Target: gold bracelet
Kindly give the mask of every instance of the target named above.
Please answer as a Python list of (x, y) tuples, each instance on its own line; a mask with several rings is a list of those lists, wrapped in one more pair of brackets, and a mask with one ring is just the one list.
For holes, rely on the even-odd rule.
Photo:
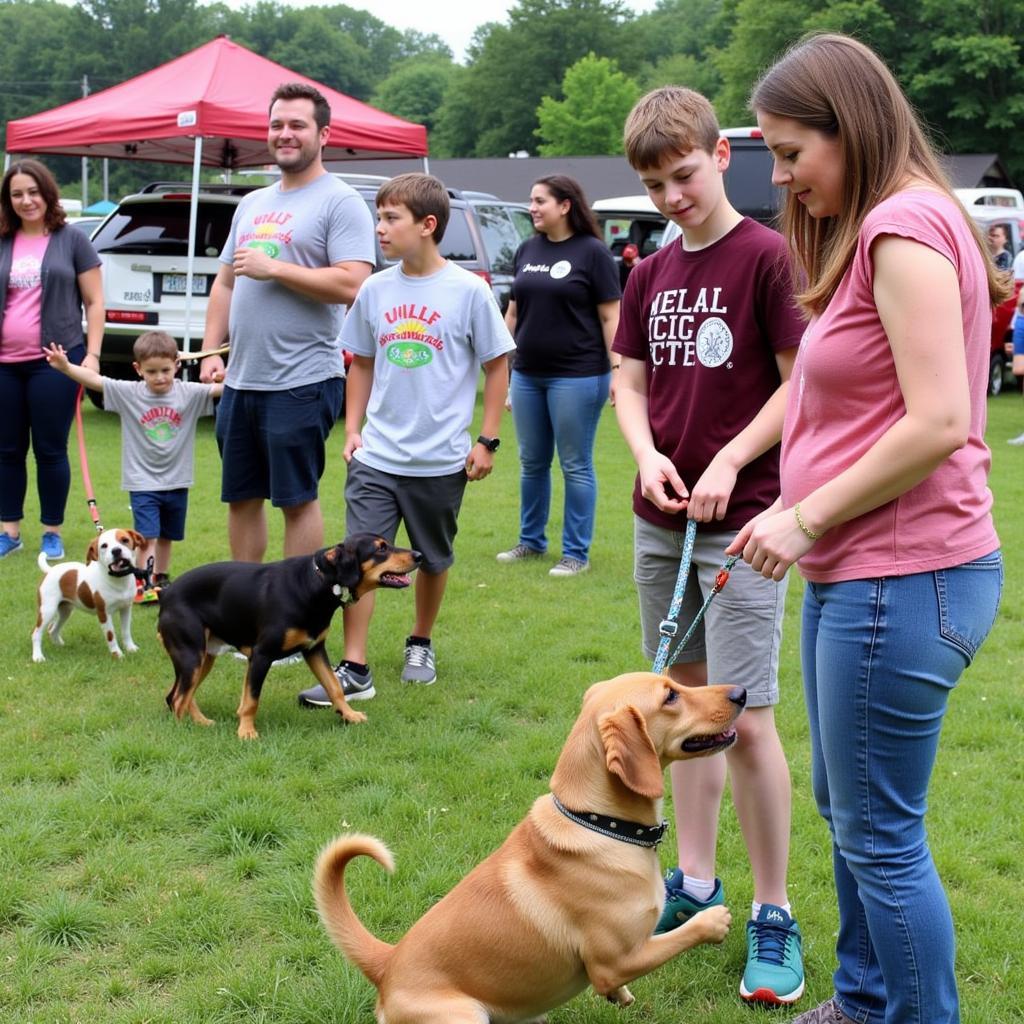
[(813, 532), (806, 524), (800, 512), (800, 504), (799, 502), (794, 505), (793, 509), (798, 526), (803, 533), (812, 541), (816, 541), (821, 538), (821, 534)]

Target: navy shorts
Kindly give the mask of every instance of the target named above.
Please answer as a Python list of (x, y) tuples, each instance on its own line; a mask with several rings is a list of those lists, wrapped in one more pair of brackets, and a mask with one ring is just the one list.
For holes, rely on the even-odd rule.
[(188, 500), (188, 488), (180, 488), (166, 491), (133, 491), (129, 492), (135, 530), (147, 539), (157, 538), (172, 541), (180, 541), (184, 539)]
[(238, 390), (225, 386), (216, 414), (216, 435), (222, 459), (222, 501), (227, 503), (269, 498), (275, 507), (290, 507), (308, 503), (318, 498), (318, 485), (326, 464), (326, 440), (344, 405), (344, 378), (330, 378), (323, 381), (280, 391)]
[(454, 563), (453, 543), (457, 532), (457, 520), (467, 479), (465, 470), (441, 477), (398, 476), (372, 468), (354, 458), (349, 462), (345, 490), (347, 533), (367, 532), (377, 534), (394, 543), (400, 519), (404, 524), (411, 546), (423, 554), (422, 571), (438, 576)]

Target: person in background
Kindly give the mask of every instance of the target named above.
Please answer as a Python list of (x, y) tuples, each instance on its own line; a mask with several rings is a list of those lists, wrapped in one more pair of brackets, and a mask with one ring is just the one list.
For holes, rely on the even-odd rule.
[(1000, 224), (992, 224), (987, 231), (987, 238), (988, 250), (997, 269), (1001, 271), (1007, 271), (1012, 268), (1014, 259), (1008, 248), (1008, 239), (1006, 227)]
[(498, 562), (510, 563), (543, 556), (547, 549), (546, 529), (550, 510), (552, 461), (556, 448), (564, 481), (564, 506), (561, 559), (548, 571), (552, 577), (571, 577), (587, 571), (595, 518), (597, 486), (593, 455), (596, 430), (605, 401), (614, 393), (609, 355), (618, 321), (620, 294), (619, 272), (579, 183), (563, 174), (539, 178), (531, 189), (530, 212), (537, 234), (523, 242), (515, 255), (512, 297), (504, 318), (517, 343), (509, 390), (521, 464), (519, 543), (497, 555)]
[[(26, 461), (30, 443), (34, 454), (42, 528), (41, 550), (50, 561), (64, 558), (62, 528), (71, 478), (67, 443), (76, 402), (77, 384), (47, 365), (42, 346), (60, 344), (67, 349), (70, 360), (98, 371), (104, 324), (104, 313), (100, 259), (84, 232), (67, 227), (56, 180), (41, 162), (29, 158), (11, 164), (0, 185), (0, 407), (0, 559), (22, 549), (21, 524), (28, 481)], [(85, 343), (82, 334), (83, 306), (87, 325)]]
[(781, 225), (794, 257), (802, 290), (796, 298), (810, 319), (796, 359), (783, 427), (780, 500), (742, 528), (730, 548), (766, 578), (780, 580), (794, 563), (805, 579), (801, 650), (811, 740), (813, 789), (820, 812), (829, 824), (839, 915), (834, 996), (796, 1018), (794, 1024), (958, 1024), (953, 917), (928, 845), (924, 820), (930, 779), (950, 692), (983, 644), (997, 613), (1004, 573), (987, 480), (991, 456), (984, 440), (992, 307), (1009, 292), (1005, 274), (997, 271), (976, 228), (955, 197), (915, 113), (888, 68), (867, 46), (842, 35), (816, 35), (799, 42), (755, 84), (750, 103), (774, 160), (773, 183), (787, 190)]

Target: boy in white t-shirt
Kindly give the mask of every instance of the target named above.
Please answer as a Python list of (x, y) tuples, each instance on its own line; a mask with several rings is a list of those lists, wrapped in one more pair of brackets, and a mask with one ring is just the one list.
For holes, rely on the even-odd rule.
[[(410, 173), (388, 180), (377, 193), (378, 235), (385, 256), (402, 261), (365, 281), (342, 328), (341, 345), (354, 356), (347, 380), (345, 460), (349, 465), (345, 491), (347, 533), (370, 531), (393, 540), (401, 520), (413, 547), (424, 555), (415, 585), (415, 624), (406, 642), (402, 681), (429, 685), (437, 679), (431, 635), (444, 595), (465, 483), (485, 478), (491, 472), (508, 382), (507, 353), (515, 348), (490, 289), (482, 279), (441, 256), (438, 247), (449, 217), (449, 198), (443, 183), (428, 174)], [(375, 696), (367, 655), (368, 630), (374, 607), (373, 593), (344, 609), (344, 658), (335, 670), (349, 701)], [(473, 441), (469, 433), (481, 367), (484, 375), (482, 433)], [(308, 707), (331, 707), (322, 686), (300, 693), (299, 702)]]

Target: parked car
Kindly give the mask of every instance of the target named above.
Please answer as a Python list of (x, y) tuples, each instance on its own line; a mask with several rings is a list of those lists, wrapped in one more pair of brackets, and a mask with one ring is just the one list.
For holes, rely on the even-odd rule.
[(85, 216), (87, 217), (68, 218), (67, 224), (71, 225), (84, 232), (86, 236), (91, 238), (96, 229), (105, 219), (105, 217), (99, 216)]
[[(185, 182), (153, 182), (137, 194), (126, 196), (95, 232), (93, 243), (102, 260), (106, 316), (100, 372), (115, 378), (132, 379), (132, 346), (138, 334), (157, 327), (170, 333), (185, 350), (185, 298), (191, 187)], [(442, 254), (487, 279), (503, 309), (507, 306), (512, 278), (512, 258), (520, 242), (534, 231), (526, 205), (502, 201), (489, 193), (449, 190), (452, 210), (448, 227), (440, 247)], [(234, 211), (241, 197), (264, 184), (247, 177), (240, 183), (205, 183), (199, 191), (188, 349), (195, 350), (200, 347), (210, 289), (220, 265), (219, 257), (228, 236)], [(375, 196), (383, 177), (339, 174), (365, 199), (376, 221)], [(388, 265), (377, 244), (375, 271)]]
[(1024, 207), (1024, 195), (1017, 189), (994, 187), (987, 187), (983, 188), (958, 188), (954, 189), (956, 196), (965, 207), (975, 206)]

